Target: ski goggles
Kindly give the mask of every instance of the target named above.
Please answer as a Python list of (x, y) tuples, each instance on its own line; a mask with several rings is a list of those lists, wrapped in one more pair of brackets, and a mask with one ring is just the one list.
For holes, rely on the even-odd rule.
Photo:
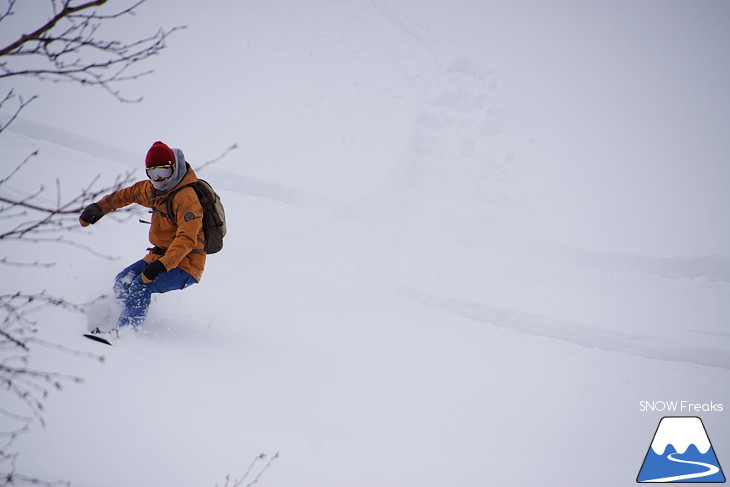
[(171, 178), (173, 174), (174, 170), (174, 166), (170, 164), (154, 166), (146, 168), (146, 172), (150, 180), (155, 181), (165, 181)]

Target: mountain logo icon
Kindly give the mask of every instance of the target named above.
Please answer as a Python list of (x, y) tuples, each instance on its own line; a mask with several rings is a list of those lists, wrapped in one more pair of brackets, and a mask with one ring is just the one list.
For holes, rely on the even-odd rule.
[(660, 421), (648, 450), (637, 478), (637, 483), (664, 483), (677, 482), (722, 483), (726, 480), (703, 423), (699, 417), (664, 417)]

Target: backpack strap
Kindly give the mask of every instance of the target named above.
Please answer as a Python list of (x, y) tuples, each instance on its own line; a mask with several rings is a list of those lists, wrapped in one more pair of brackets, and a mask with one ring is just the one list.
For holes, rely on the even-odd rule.
[(185, 188), (189, 187), (193, 187), (195, 183), (191, 183), (176, 189), (169, 194), (166, 200), (167, 202), (167, 214), (161, 211), (156, 209), (152, 210), (158, 212), (164, 217), (166, 217), (174, 221), (175, 219), (173, 208), (172, 206), (173, 202), (173, 197), (180, 191)]
[[(200, 198), (195, 190), (195, 182), (193, 182), (178, 188), (171, 192), (166, 199), (167, 203), (167, 214), (153, 207), (153, 211), (157, 211), (159, 213), (164, 217), (168, 218), (174, 222), (175, 222), (175, 218), (172, 203), (173, 205), (173, 198), (177, 193), (185, 188), (190, 187), (195, 191), (196, 196), (200, 201)], [(194, 249), (189, 253), (205, 253), (205, 248), (206, 244), (205, 240), (198, 238), (198, 241), (203, 244), (203, 249)], [(167, 249), (163, 249), (164, 252)]]
[[(156, 246), (153, 247), (145, 249), (149, 251), (151, 251), (150, 252), (160, 256), (165, 255), (167, 249)], [(205, 253), (205, 249), (195, 249), (189, 252), (190, 253)]]

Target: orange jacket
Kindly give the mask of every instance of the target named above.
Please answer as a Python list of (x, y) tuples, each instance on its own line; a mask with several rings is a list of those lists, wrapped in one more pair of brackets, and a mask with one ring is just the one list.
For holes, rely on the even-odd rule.
[(165, 253), (161, 255), (158, 250), (151, 250), (143, 259), (149, 263), (158, 259), (169, 270), (178, 267), (193, 276), (197, 281), (201, 279), (207, 255), (202, 251), (204, 239), (202, 224), (203, 210), (194, 189), (190, 187), (183, 189), (176, 193), (173, 199), (173, 210), (175, 221), (165, 216), (167, 212), (167, 196), (176, 189), (198, 180), (194, 172), (189, 165), (186, 174), (177, 186), (168, 192), (161, 192), (155, 189), (150, 180), (144, 180), (104, 197), (97, 203), (105, 213), (136, 203), (153, 210), (149, 235), (149, 241), (156, 247)]

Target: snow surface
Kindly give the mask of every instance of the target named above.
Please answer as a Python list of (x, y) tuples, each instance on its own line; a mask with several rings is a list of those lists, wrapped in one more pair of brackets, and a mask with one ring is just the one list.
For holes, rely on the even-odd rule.
[[(730, 229), (728, 221), (730, 43), (730, 3), (703, 1), (424, 2), (373, 0), (279, 2), (230, 2), (220, 9), (170, 8), (168, 22), (189, 24), (159, 59), (156, 75), (137, 84), (147, 97), (141, 105), (121, 107), (86, 89), (42, 99), (26, 111), (31, 120), (0, 136), (3, 173), (37, 147), (41, 152), (2, 191), (13, 196), (30, 194), (41, 182), (70, 196), (100, 173), (103, 183), (140, 162), (150, 143), (159, 138), (183, 149), (194, 167), (236, 140), (242, 148), (200, 174), (219, 190), (227, 211), (229, 233), (222, 253), (210, 257), (201, 283), (182, 292), (156, 296), (143, 333), (124, 332), (112, 349), (84, 339), (85, 317), (55, 310), (37, 314), (41, 337), (85, 353), (104, 354), (105, 362), (43, 348), (32, 355), (36, 366), (84, 377), (84, 382), (48, 396), (42, 425), (18, 439), (18, 470), (49, 480), (66, 479), (76, 486), (211, 486), (242, 474), (258, 453), (280, 453), (258, 484), (269, 486), (462, 486), (625, 485), (633, 482), (662, 413), (639, 412), (642, 399), (727, 403), (730, 386)], [(145, 253), (147, 228), (132, 217), (109, 216), (72, 237), (97, 253), (60, 245), (3, 245), (3, 256), (25, 261), (55, 262), (51, 268), (3, 267), (2, 292), (43, 291), (85, 304), (110, 291), (116, 272)], [(703, 415), (721, 463), (730, 450), (728, 413)], [(161, 127), (159, 113), (185, 113)], [(159, 16), (134, 22), (159, 24)], [(131, 151), (138, 159), (119, 163)]]

